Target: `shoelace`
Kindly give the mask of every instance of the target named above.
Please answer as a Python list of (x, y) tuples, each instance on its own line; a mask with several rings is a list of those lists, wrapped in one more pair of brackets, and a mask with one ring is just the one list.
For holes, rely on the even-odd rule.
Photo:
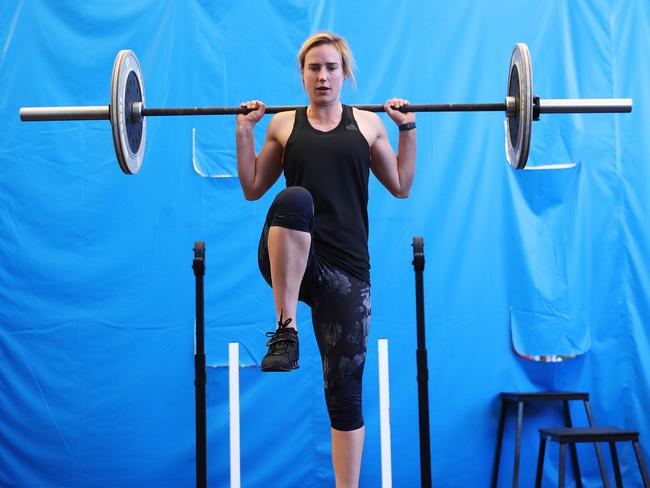
[(287, 320), (283, 322), (283, 316), (281, 311), (280, 319), (278, 323), (278, 328), (276, 331), (270, 332), (266, 332), (266, 336), (269, 337), (275, 337), (277, 334), (282, 333), (285, 328), (292, 322), (292, 318), (288, 318)]
[(285, 330), (290, 323), (292, 322), (292, 318), (288, 318), (285, 322), (283, 319), (282, 312), (278, 324), (278, 330), (271, 332), (266, 332), (266, 336), (271, 338), (270, 342), (274, 340), (272, 339), (278, 337), (277, 342), (273, 342), (270, 346), (274, 352), (280, 352), (284, 349), (286, 351), (288, 346), (293, 347), (293, 340), (283, 340), (277, 336), (285, 334)]

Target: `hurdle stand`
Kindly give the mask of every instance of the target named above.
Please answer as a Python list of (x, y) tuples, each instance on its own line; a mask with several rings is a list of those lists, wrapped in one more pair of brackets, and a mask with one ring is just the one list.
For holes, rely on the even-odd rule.
[[(192, 266), (196, 281), (196, 292), (195, 351), (195, 382), (196, 440), (196, 488), (207, 488), (207, 433), (206, 410), (206, 378), (204, 299), (205, 252), (205, 242), (196, 240), (194, 248), (194, 258)], [(239, 354), (239, 343), (230, 341), (228, 351), (229, 405), (230, 455), (230, 488), (240, 488), (241, 484), (240, 423)], [(381, 461), (382, 488), (392, 488), (392, 471), (390, 429), (390, 415), (388, 357), (388, 339), (378, 339), (378, 361)]]
[(421, 484), (423, 488), (432, 488), (430, 441), (429, 412), (428, 381), (428, 366), (424, 314), (424, 304), (423, 273), (425, 265), (423, 237), (413, 237), (413, 265), (415, 273), (416, 303), (417, 337), (417, 348), (416, 352), (417, 370), (420, 450), (420, 462)]
[[(379, 407), (380, 411), (380, 432), (381, 470), (382, 488), (392, 488), (392, 466), (391, 457), (389, 383), (388, 364), (388, 339), (378, 339), (378, 346)], [(230, 474), (231, 488), (240, 488), (241, 484), (240, 471), (240, 415), (239, 392), (239, 344), (232, 341), (229, 345), (228, 373), (229, 379), (229, 414), (230, 436)]]
[(195, 335), (195, 382), (196, 442), (196, 488), (207, 488), (207, 477), (206, 416), (206, 365), (204, 341), (204, 285), (205, 263), (205, 242), (196, 240), (194, 248), (193, 270), (195, 275), (196, 285), (196, 312)]

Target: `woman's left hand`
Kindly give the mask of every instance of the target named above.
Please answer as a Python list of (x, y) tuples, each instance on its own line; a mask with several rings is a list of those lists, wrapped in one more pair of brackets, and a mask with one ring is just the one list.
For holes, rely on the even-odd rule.
[(390, 117), (398, 126), (410, 122), (414, 122), (416, 118), (414, 112), (403, 113), (397, 109), (409, 104), (409, 100), (398, 98), (392, 98), (387, 101), (384, 106), (384, 110)]

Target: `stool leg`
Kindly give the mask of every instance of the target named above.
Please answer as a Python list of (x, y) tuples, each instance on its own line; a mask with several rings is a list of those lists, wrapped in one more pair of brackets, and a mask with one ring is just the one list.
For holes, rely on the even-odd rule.
[[(605, 465), (601, 451), (598, 443), (594, 443), (594, 447), (596, 452), (600, 473), (604, 488), (610, 488), (608, 477), (606, 470)], [(592, 413), (590, 407), (589, 400), (584, 400), (584, 405), (588, 421), (589, 427), (594, 427), (594, 423)]]
[(615, 442), (611, 441), (609, 443), (611, 456), (615, 474), (616, 484), (617, 488), (621, 488), (623, 487), (621, 475), (619, 462), (616, 447)]
[(524, 402), (519, 400), (518, 406), (516, 432), (515, 455), (514, 459), (513, 480), (513, 488), (518, 488), (518, 480), (519, 464), (520, 456), (521, 438), (523, 423), (523, 416)]
[(650, 488), (650, 481), (646, 467), (644, 463), (640, 447), (637, 441), (632, 442), (637, 461), (644, 484), (644, 488)]
[(541, 488), (542, 480), (543, 469), (545, 450), (546, 443), (546, 439), (542, 436), (540, 436), (540, 441), (538, 455), (538, 460), (536, 474), (535, 488)]
[[(570, 449), (571, 461), (572, 459), (573, 472), (577, 488), (582, 488), (582, 482), (578, 460), (576, 446), (574, 443), (570, 443), (569, 447)], [(566, 427), (571, 428), (573, 427), (572, 422), (568, 400), (563, 400), (563, 414)]]
[(497, 484), (501, 452), (507, 405), (506, 401), (502, 399), (501, 404), (501, 409), (500, 418), (498, 426), (497, 438), (492, 472), (491, 485), (490, 483), (491, 488), (496, 488)]
[(564, 474), (566, 463), (566, 445), (564, 442), (560, 442), (560, 465), (558, 468), (558, 475), (559, 479), (557, 485), (560, 488), (564, 488)]

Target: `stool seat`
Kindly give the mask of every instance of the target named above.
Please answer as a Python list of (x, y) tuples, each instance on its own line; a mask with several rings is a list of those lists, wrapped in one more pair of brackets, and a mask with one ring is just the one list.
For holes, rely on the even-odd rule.
[(554, 391), (544, 391), (542, 392), (504, 392), (500, 393), (502, 400), (517, 402), (531, 400), (583, 400), (581, 401), (589, 400), (589, 392), (576, 392)]
[[(566, 446), (573, 450), (576, 443), (592, 443), (605, 442), (609, 443), (610, 451), (616, 482), (617, 488), (622, 488), (623, 484), (616, 445), (619, 442), (631, 442), (633, 447), (644, 488), (650, 488), (650, 481), (639, 443), (639, 431), (626, 430), (615, 427), (568, 427), (566, 428), (539, 428), (540, 440), (536, 477), (535, 488), (541, 488), (546, 442), (551, 441), (558, 442), (560, 449), (559, 453), (558, 482), (558, 488), (564, 488), (565, 484)], [(604, 487), (609, 488), (609, 481), (605, 473), (601, 471)], [(582, 484), (578, 474), (576, 478), (576, 484)]]
[(548, 440), (564, 443), (571, 442), (575, 443), (586, 442), (590, 443), (599, 442), (638, 441), (639, 437), (639, 432), (621, 429), (616, 427), (582, 427), (578, 428), (545, 428), (539, 429), (540, 435)]

